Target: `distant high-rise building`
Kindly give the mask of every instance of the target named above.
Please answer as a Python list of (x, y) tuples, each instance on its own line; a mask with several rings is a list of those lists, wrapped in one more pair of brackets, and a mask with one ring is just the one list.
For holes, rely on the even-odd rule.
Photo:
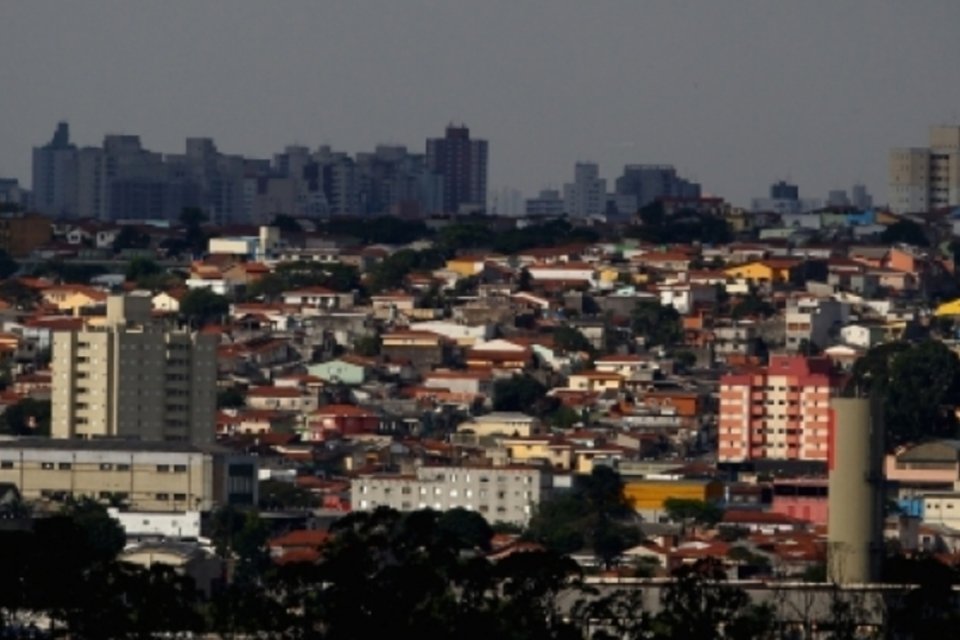
[(873, 199), (863, 184), (854, 184), (851, 190), (851, 205), (860, 210), (866, 210), (873, 207)]
[(908, 148), (892, 149), (889, 158), (889, 206), (895, 213), (924, 212), (935, 209), (960, 205), (960, 126), (935, 126), (930, 128), (930, 146), (925, 148)]
[(846, 190), (842, 189), (829, 190), (826, 201), (826, 207), (832, 207), (843, 208), (851, 206), (851, 202), (847, 194)]
[(20, 208), (26, 208), (29, 204), (30, 192), (20, 186), (19, 181), (15, 178), (0, 178), (0, 205), (9, 205)]
[(51, 433), (54, 438), (81, 438), (116, 437), (155, 441), (210, 442), (214, 435), (216, 399), (216, 337), (186, 330), (168, 331), (153, 320), (151, 295), (145, 293), (108, 297), (105, 325), (80, 330), (54, 333), (52, 359), (53, 376)]
[(565, 210), (568, 215), (579, 217), (604, 214), (606, 203), (606, 180), (599, 178), (598, 166), (594, 163), (576, 163), (573, 182), (564, 185), (564, 198)]
[(443, 211), (450, 213), (459, 213), (467, 211), (485, 211), (487, 194), (488, 145), (486, 140), (471, 139), (469, 129), (465, 126), (458, 126), (449, 125), (444, 138), (428, 139), (426, 145), (427, 169), (443, 177)]
[(672, 165), (659, 165), (635, 164), (625, 166), (621, 177), (617, 178), (615, 185), (616, 194), (622, 196), (635, 196), (637, 209), (644, 207), (660, 198), (668, 197), (675, 198), (701, 198), (701, 188), (699, 184), (678, 177), (676, 170)]
[(518, 189), (508, 186), (504, 186), (492, 192), (490, 196), (491, 202), (491, 213), (502, 216), (517, 216), (522, 214), (524, 209), (522, 194)]
[(527, 199), (525, 203), (525, 214), (529, 216), (561, 216), (564, 212), (564, 201), (561, 197), (559, 191), (555, 189), (544, 189), (534, 198)]
[(808, 212), (820, 208), (822, 202), (818, 199), (800, 198), (799, 186), (780, 180), (769, 187), (769, 197), (753, 198), (751, 206), (752, 211), (759, 212), (771, 212), (781, 214), (796, 214)]
[(43, 146), (33, 148), (32, 169), (33, 208), (40, 212), (55, 216), (67, 216), (76, 215), (77, 207), (77, 147), (70, 142), (69, 124), (60, 121), (50, 142)]
[[(443, 171), (432, 169), (425, 154), (409, 153), (404, 146), (379, 145), (373, 153), (346, 154), (324, 145), (315, 150), (299, 145), (289, 146), (269, 160), (220, 153), (211, 138), (187, 138), (184, 153), (162, 154), (145, 149), (136, 135), (106, 135), (101, 146), (77, 148), (69, 142), (69, 128), (62, 122), (50, 143), (34, 150), (34, 180), (41, 192), (34, 205), (37, 210), (53, 217), (87, 217), (105, 220), (158, 218), (175, 221), (185, 207), (200, 207), (213, 223), (268, 223), (278, 214), (308, 217), (331, 215), (377, 214), (414, 214), (483, 209), (486, 202), (486, 141), (470, 140), (465, 128), (451, 128), (447, 138), (428, 144), (433, 150), (432, 162)], [(15, 192), (7, 183), (0, 183), (0, 198), (7, 202)], [(519, 198), (512, 198), (509, 208), (519, 210)]]
[(799, 189), (797, 185), (781, 180), (771, 185), (769, 192), (769, 198), (776, 200), (799, 200)]

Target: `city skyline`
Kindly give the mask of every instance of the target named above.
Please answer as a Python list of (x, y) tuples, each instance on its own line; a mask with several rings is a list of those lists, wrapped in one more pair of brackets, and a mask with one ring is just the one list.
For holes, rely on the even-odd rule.
[[(96, 143), (106, 132), (141, 135), (145, 147), (174, 153), (188, 136), (211, 136), (226, 153), (262, 157), (293, 142), (356, 151), (387, 142), (415, 149), (447, 123), (464, 123), (490, 143), (490, 188), (515, 187), (531, 198), (544, 187), (560, 187), (577, 161), (597, 162), (602, 176), (612, 178), (624, 164), (667, 163), (711, 193), (743, 206), (780, 178), (799, 184), (804, 197), (862, 181), (881, 203), (886, 201), (887, 153), (892, 148), (922, 144), (928, 125), (955, 122), (960, 91), (950, 64), (950, 29), (960, 16), (960, 7), (944, 2), (911, 7), (857, 1), (815, 8), (705, 2), (696, 8), (611, 2), (599, 8), (565, 4), (442, 6), (413, 2), (400, 7), (371, 2), (330, 8), (290, 2), (285, 11), (239, 2), (229, 14), (201, 4), (186, 12), (163, 6), (84, 5), (83, 9), (42, 2), (5, 7), (5, 20), (14, 27), (0, 48), (6, 59), (19, 61), (0, 72), (9, 108), (1, 131), (0, 174), (29, 183), (30, 148), (48, 137), (52, 122), (70, 120), (80, 145)], [(55, 31), (54, 40), (27, 35)]]

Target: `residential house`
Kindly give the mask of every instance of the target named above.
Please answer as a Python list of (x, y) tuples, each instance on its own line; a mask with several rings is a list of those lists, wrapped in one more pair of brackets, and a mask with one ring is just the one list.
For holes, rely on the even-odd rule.
[(483, 369), (492, 369), (505, 374), (520, 373), (533, 363), (532, 348), (502, 339), (496, 339), (485, 342), (478, 343), (466, 351), (465, 358), (468, 368)]
[(340, 404), (330, 404), (322, 407), (309, 416), (307, 429), (304, 435), (304, 440), (322, 441), (334, 436), (351, 436), (376, 433), (380, 430), (381, 416), (374, 412), (354, 405)]
[(595, 393), (602, 393), (607, 391), (618, 392), (623, 389), (624, 383), (624, 377), (618, 373), (600, 371), (596, 370), (588, 370), (574, 373), (568, 376), (567, 388), (577, 391), (583, 391)]
[(452, 342), (445, 337), (432, 332), (402, 330), (383, 334), (381, 341), (381, 354), (389, 361), (398, 362), (411, 362), (416, 369), (431, 369), (446, 363), (452, 355)]
[(306, 309), (321, 310), (348, 310), (354, 307), (355, 293), (351, 292), (343, 293), (337, 292), (327, 288), (318, 286), (312, 286), (284, 292), (282, 298), (284, 304), (298, 307), (302, 310)]
[(318, 407), (318, 398), (316, 393), (306, 392), (294, 387), (270, 386), (258, 386), (248, 389), (245, 395), (247, 406), (253, 409), (257, 409), (287, 411), (297, 413), (309, 413), (315, 411)]
[(317, 377), (326, 382), (352, 386), (364, 384), (369, 378), (373, 369), (374, 361), (364, 358), (348, 355), (322, 363), (307, 365), (309, 374)]
[(538, 434), (541, 429), (541, 424), (538, 418), (518, 412), (492, 412), (492, 413), (480, 415), (460, 424), (457, 428), (458, 433), (468, 431), (480, 437), (495, 435), (501, 435), (521, 437), (528, 437)]

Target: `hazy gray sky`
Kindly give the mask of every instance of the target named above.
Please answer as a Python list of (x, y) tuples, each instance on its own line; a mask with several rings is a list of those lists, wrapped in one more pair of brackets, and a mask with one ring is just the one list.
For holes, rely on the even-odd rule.
[(490, 187), (515, 186), (527, 193), (570, 179), (575, 160), (597, 161), (605, 178), (615, 179), (625, 162), (670, 162), (712, 192), (743, 205), (779, 177), (799, 182), (802, 195), (822, 197), (828, 189), (863, 181), (882, 202), (886, 197), (886, 160), (889, 147), (925, 145), (929, 124), (960, 122), (960, 4), (957, 0), (653, 1), (410, 0), (150, 2), (8, 0), (0, 4), (0, 175), (30, 181), (30, 147), (48, 141), (58, 120), (68, 119), (76, 143), (100, 144), (105, 133), (139, 133), (147, 147), (163, 152), (180, 152), (186, 136), (212, 136), (222, 151), (265, 157), (289, 143), (328, 144), (350, 153), (371, 149), (378, 142), (402, 143), (422, 152), (425, 137), (441, 134), (448, 121), (465, 122), (475, 135), (490, 140)]

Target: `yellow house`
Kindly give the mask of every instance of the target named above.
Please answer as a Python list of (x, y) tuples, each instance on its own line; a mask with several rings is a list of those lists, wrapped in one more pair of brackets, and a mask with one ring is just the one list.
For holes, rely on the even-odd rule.
[(612, 372), (606, 371), (589, 370), (574, 374), (569, 375), (568, 380), (568, 388), (581, 391), (600, 393), (607, 391), (619, 391), (623, 386), (624, 378), (620, 374)]
[(940, 304), (935, 310), (934, 315), (938, 317), (949, 316), (960, 316), (960, 298)]
[(724, 494), (724, 487), (721, 481), (706, 479), (683, 479), (671, 480), (649, 479), (638, 479), (625, 482), (624, 494), (637, 512), (661, 512), (665, 509), (664, 504), (668, 499), (678, 499), (707, 501), (718, 501), (722, 499)]
[(547, 461), (553, 469), (569, 471), (573, 466), (573, 447), (568, 443), (555, 443), (548, 437), (512, 437), (501, 440), (501, 445), (506, 451), (511, 462), (523, 463), (541, 460)]
[(80, 290), (68, 295), (58, 302), (57, 306), (60, 311), (68, 311), (72, 315), (77, 316), (81, 315), (81, 309), (102, 305), (106, 302), (107, 294), (96, 290)]
[(745, 263), (724, 269), (724, 272), (728, 277), (755, 282), (784, 282), (790, 280), (791, 274), (800, 262), (794, 260), (778, 259), (763, 260)]
[(463, 277), (467, 277), (479, 274), (483, 270), (487, 257), (474, 255), (472, 256), (460, 256), (448, 260), (446, 264), (446, 269), (454, 272)]

